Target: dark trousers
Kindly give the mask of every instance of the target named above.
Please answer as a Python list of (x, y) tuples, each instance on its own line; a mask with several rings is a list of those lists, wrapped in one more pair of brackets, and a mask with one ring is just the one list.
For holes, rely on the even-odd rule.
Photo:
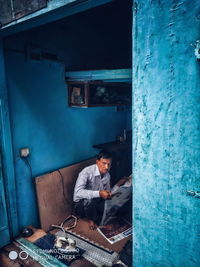
[(94, 221), (98, 226), (101, 221), (103, 215), (104, 207), (105, 200), (101, 198), (95, 198), (90, 200), (84, 199), (82, 199), (77, 202), (74, 202), (74, 207), (75, 213), (79, 216), (83, 218), (85, 217), (93, 221)]

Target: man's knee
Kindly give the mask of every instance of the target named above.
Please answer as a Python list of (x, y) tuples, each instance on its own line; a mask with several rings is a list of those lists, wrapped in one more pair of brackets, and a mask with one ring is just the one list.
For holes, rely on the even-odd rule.
[(85, 217), (84, 201), (83, 199), (81, 200), (77, 201), (79, 202), (74, 202), (74, 208), (75, 214), (83, 218), (84, 217)]
[(85, 217), (91, 220), (98, 222), (101, 218), (103, 213), (105, 200), (104, 200), (100, 198), (96, 198), (89, 200), (85, 199), (79, 200), (80, 201), (74, 203), (74, 207), (75, 213), (79, 216), (83, 218)]

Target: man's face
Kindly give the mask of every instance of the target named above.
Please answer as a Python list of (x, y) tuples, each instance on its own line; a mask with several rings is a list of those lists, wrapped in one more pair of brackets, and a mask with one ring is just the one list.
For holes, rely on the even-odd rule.
[(98, 167), (99, 171), (101, 174), (105, 174), (109, 171), (111, 166), (111, 161), (113, 160), (109, 159), (101, 158), (100, 160), (96, 160), (96, 163)]

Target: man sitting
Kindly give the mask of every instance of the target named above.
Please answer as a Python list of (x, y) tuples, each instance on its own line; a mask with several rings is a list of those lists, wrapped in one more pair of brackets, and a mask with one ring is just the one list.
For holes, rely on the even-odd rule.
[(76, 214), (81, 217), (89, 219), (90, 227), (92, 230), (98, 225), (104, 225), (108, 220), (108, 216), (116, 214), (119, 209), (128, 201), (131, 193), (131, 186), (125, 187), (129, 190), (119, 190), (121, 185), (123, 185), (127, 180), (127, 178), (120, 179), (111, 191), (110, 182), (110, 176), (109, 172), (111, 165), (112, 161), (112, 157), (110, 153), (102, 150), (97, 156), (96, 164), (87, 167), (82, 170), (79, 174), (74, 190), (73, 201), (74, 199), (74, 206)]

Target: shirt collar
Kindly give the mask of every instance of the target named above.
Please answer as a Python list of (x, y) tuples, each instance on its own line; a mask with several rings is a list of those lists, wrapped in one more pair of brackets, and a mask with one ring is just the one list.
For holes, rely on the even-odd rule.
[(97, 165), (95, 163), (95, 176), (100, 176), (100, 173)]
[[(95, 165), (95, 176), (101, 176), (99, 169), (96, 163)], [(102, 179), (106, 177), (107, 175), (107, 173), (102, 176), (104, 177), (101, 177)]]

